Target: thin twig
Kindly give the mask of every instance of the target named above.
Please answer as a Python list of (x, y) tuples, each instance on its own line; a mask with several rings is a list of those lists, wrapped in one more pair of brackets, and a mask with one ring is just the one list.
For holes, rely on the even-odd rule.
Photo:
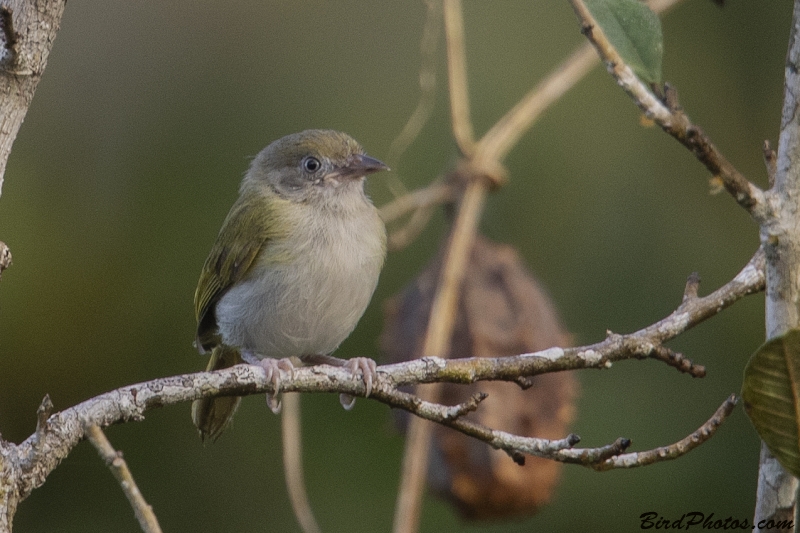
[(448, 408), (444, 417), (443, 422), (450, 422), (458, 419), (469, 413), (477, 410), (481, 402), (489, 396), (484, 393), (478, 393), (471, 396), (470, 399), (462, 403)]
[(706, 376), (706, 368), (702, 365), (697, 365), (680, 353), (674, 351), (664, 346), (657, 346), (654, 350), (650, 357), (661, 361), (675, 368), (681, 372), (687, 373), (693, 377), (701, 378)]
[(473, 181), (468, 185), (459, 207), (458, 215), (452, 230), (439, 281), (437, 293), (433, 301), (430, 314), (431, 318), (427, 331), (423, 352), (426, 355), (442, 354), (446, 352), (455, 319), (460, 287), (462, 283), (486, 194), (485, 184), (479, 181)]
[(656, 97), (625, 62), (610, 42), (582, 0), (570, 0), (582, 26), (582, 31), (594, 46), (608, 67), (609, 72), (621, 87), (634, 101), (647, 117), (655, 121), (658, 125), (692, 152), (695, 156), (713, 175), (721, 180), (724, 187), (742, 207), (746, 209), (757, 222), (762, 223), (770, 217), (770, 208), (761, 189), (749, 181), (728, 161), (700, 128), (692, 123), (678, 104), (676, 90), (665, 84), (665, 97), (663, 101)]
[(444, 0), (443, 6), (444, 10), (445, 38), (447, 50), (447, 63), (453, 135), (463, 156), (470, 156), (474, 148), (474, 139), (473, 128), (470, 117), (470, 109), (469, 105), (463, 17), (461, 0)]
[(455, 197), (455, 188), (453, 184), (449, 183), (434, 182), (426, 187), (411, 192), (399, 197), (383, 206), (379, 210), (381, 217), (387, 224), (400, 218), (410, 212), (421, 208), (428, 207), (446, 202), (452, 201)]
[(411, 212), (411, 217), (401, 228), (393, 230), (388, 236), (388, 246), (390, 250), (399, 250), (409, 245), (422, 231), (433, 214), (435, 205), (454, 201), (456, 194), (456, 187), (454, 183), (450, 182), (443, 183), (439, 181), (435, 181), (426, 187), (403, 195), (380, 208), (380, 214), (385, 223), (389, 223)]
[[(447, 353), (455, 317), (460, 289), (486, 193), (486, 181), (474, 180), (469, 183), (462, 199), (456, 220), (452, 230), (431, 311), (422, 352), (425, 355)], [(403, 460), (401, 483), (395, 512), (394, 533), (411, 533), (417, 530), (428, 463), (428, 450), (433, 426), (415, 418), (409, 423)], [(419, 391), (420, 398), (433, 402), (438, 400), (441, 387), (437, 384)]]
[(618, 455), (598, 464), (591, 465), (595, 470), (602, 471), (620, 468), (631, 468), (649, 465), (654, 463), (681, 457), (702, 444), (712, 437), (721, 425), (732, 412), (737, 402), (736, 394), (731, 394), (715, 412), (709, 420), (688, 436), (668, 446), (660, 447), (650, 450)]
[[(447, 354), (462, 279), (488, 188), (501, 182), (505, 174), (501, 161), (500, 149), (482, 144), (475, 150), (472, 125), (470, 119), (464, 43), (463, 17), (460, 0), (444, 0), (445, 39), (447, 44), (449, 84), (453, 134), (464, 158), (456, 168), (456, 175), (466, 187), (450, 237), (432, 306), (422, 352), (423, 355)], [(428, 452), (432, 427), (415, 418), (411, 420), (407, 433), (402, 468), (402, 477), (395, 512), (393, 531), (397, 533), (413, 533), (417, 531), (427, 468)], [(502, 129), (505, 151), (518, 141), (519, 124), (513, 124)], [(440, 386), (434, 385), (419, 392), (421, 398), (436, 402)], [(530, 115), (535, 115), (548, 104), (547, 99), (536, 96), (534, 107), (537, 113), (524, 109)], [(579, 65), (576, 80), (588, 71), (587, 67)], [(526, 118), (527, 123), (531, 124), (534, 118)]]
[[(437, 54), (437, 47), (442, 24), (442, 13), (441, 0), (425, 0), (427, 10), (426, 19), (420, 44), (421, 59), (419, 71), (419, 79), (420, 93), (417, 106), (400, 132), (392, 142), (389, 148), (386, 161), (394, 170), (398, 167), (401, 156), (417, 137), (429, 119), (435, 106), (436, 98), (437, 74), (436, 64)], [(397, 197), (404, 196), (408, 193), (398, 173), (392, 172), (386, 176), (385, 186)], [(389, 246), (392, 250), (392, 244), (403, 238), (392, 235), (389, 239)]]
[(430, 206), (417, 209), (403, 226), (390, 232), (387, 239), (387, 246), (389, 251), (398, 251), (410, 245), (421, 233), (433, 215), (435, 211), (434, 207)]
[[(524, 133), (534, 124), (544, 110), (557, 101), (590, 71), (598, 64), (599, 60), (591, 45), (587, 43), (578, 48), (565, 60), (524, 96), (519, 102), (491, 127), (479, 141), (476, 147), (476, 158), (501, 161), (516, 144)], [(662, 14), (679, 3), (682, 0), (651, 0), (647, 5), (656, 13)]]
[(488, 160), (502, 160), (530, 127), (535, 123), (543, 111), (559, 99), (591, 70), (598, 62), (596, 55), (589, 44), (582, 46), (574, 52), (543, 80), (532, 89), (509, 111), (489, 129), (479, 141), (476, 147), (476, 157)]
[(94, 446), (119, 483), (124, 493), (131, 505), (142, 530), (146, 533), (161, 533), (162, 531), (152, 508), (146, 501), (138, 488), (126, 463), (122, 457), (122, 453), (115, 450), (110, 443), (101, 429), (98, 425), (88, 425), (85, 430), (87, 438)]
[[(460, 289), (486, 193), (488, 182), (482, 179), (472, 179), (467, 183), (447, 245), (442, 268), (433, 301), (422, 350), (422, 355), (444, 355), (447, 351), (454, 322)], [(462, 7), (460, 0), (444, 0), (443, 7), (447, 54), (448, 78), (453, 134), (463, 156), (469, 158), (474, 150), (474, 136), (470, 115)], [(402, 463), (402, 471), (393, 524), (393, 533), (415, 533), (418, 527), (428, 465), (429, 447), (432, 434), (432, 426), (414, 417), (408, 427)], [(437, 402), (442, 388), (437, 384), (417, 392), (422, 400)]]
[[(504, 175), (499, 164), (527, 130), (532, 126), (543, 112), (563, 96), (599, 62), (599, 58), (591, 45), (587, 43), (577, 49), (544, 79), (533, 88), (510, 110), (490, 128), (474, 147), (473, 165), (479, 168), (489, 169), (494, 168), (489, 177)], [(408, 194), (413, 198), (407, 199), (403, 196), (381, 208), (382, 216), (387, 223), (421, 207), (414, 204), (417, 195), (427, 196), (430, 202), (421, 205), (431, 205), (450, 201), (453, 193), (439, 195), (435, 194), (428, 195), (425, 188)], [(682, 0), (651, 0), (648, 5), (655, 13), (663, 13), (677, 4)], [(401, 232), (395, 239), (398, 247), (402, 247), (413, 235), (408, 235)], [(456, 100), (467, 98), (466, 90), (457, 89)], [(460, 109), (464, 102), (451, 103), (451, 107)], [(453, 111), (454, 120), (461, 120), (463, 113), (457, 114)], [(465, 68), (462, 72), (463, 83), (466, 84)], [(451, 87), (456, 78), (451, 75), (450, 80)], [(418, 232), (421, 228), (415, 226), (414, 231)], [(452, 49), (456, 50), (460, 48), (456, 44)], [(469, 117), (468, 107), (465, 117)]]
[(315, 518), (308, 498), (303, 474), (300, 395), (296, 393), (285, 393), (283, 397), (283, 411), (281, 417), (282, 426), (281, 430), (284, 471), (289, 498), (295, 515), (301, 528), (304, 533), (321, 533), (321, 530)]
[(420, 44), (421, 60), (419, 75), (420, 96), (417, 106), (401, 131), (390, 145), (387, 157), (387, 162), (391, 167), (395, 167), (401, 156), (412, 142), (416, 139), (423, 127), (427, 122), (435, 105), (436, 85), (436, 51), (441, 27), (442, 15), (441, 2), (436, 0), (426, 0), (427, 15)]

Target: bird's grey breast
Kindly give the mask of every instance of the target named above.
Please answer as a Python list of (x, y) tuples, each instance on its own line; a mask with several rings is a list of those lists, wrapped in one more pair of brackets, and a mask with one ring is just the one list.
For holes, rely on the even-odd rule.
[[(220, 333), (225, 343), (245, 348), (267, 357), (283, 357), (331, 353), (350, 334), (366, 308), (374, 291), (385, 255), (385, 231), (374, 206), (365, 199), (357, 208), (344, 211), (323, 211), (299, 218), (310, 222), (296, 227), (292, 235), (281, 242), (269, 243), (246, 278), (229, 290), (217, 304), (216, 313)], [(312, 209), (307, 205), (298, 205), (297, 209)]]

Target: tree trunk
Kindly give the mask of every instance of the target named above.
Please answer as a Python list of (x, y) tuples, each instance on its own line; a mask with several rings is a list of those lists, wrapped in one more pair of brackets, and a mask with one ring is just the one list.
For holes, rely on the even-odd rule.
[[(60, 24), (66, 0), (2, 0), (0, 4), (0, 92), (0, 190), (1, 194), (7, 161), (13, 144), (45, 68), (47, 60)], [(14, 514), (20, 497), (17, 480), (11, 470), (8, 457), (0, 454), (0, 533), (10, 533)], [(0, 241), (0, 255), (8, 253), (8, 249)]]
[[(761, 239), (766, 251), (766, 335), (768, 339), (780, 335), (793, 328), (800, 327), (800, 112), (798, 99), (800, 95), (800, 0), (795, 0), (785, 71), (785, 91), (777, 158), (777, 168), (774, 187), (768, 194), (776, 215), (761, 227)], [(793, 521), (795, 514), (798, 480), (785, 471), (762, 442), (760, 458), (755, 519), (755, 526), (761, 521)]]

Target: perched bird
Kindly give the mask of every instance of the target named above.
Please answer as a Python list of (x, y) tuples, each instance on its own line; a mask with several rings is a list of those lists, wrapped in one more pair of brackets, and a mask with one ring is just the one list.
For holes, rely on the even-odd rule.
[[(195, 295), (195, 310), (197, 322), (196, 345), (201, 353), (212, 351), (207, 370), (216, 370), (244, 362), (263, 366), (277, 393), (267, 397), (273, 412), (279, 412), (280, 369), (290, 371), (297, 365), (325, 363), (347, 365), (354, 374), (361, 372), (369, 395), (376, 370), (373, 360), (359, 357), (346, 361), (329, 356), (354, 328), (366, 308), (375, 289), (386, 254), (386, 231), (376, 209), (364, 191), (364, 176), (389, 168), (377, 159), (367, 156), (361, 146), (347, 134), (329, 130), (308, 130), (277, 139), (257, 155), (241, 183), (239, 197), (230, 210), (202, 270)], [(227, 427), (239, 403), (240, 397), (218, 397), (194, 401), (191, 415), (203, 438), (215, 439)]]

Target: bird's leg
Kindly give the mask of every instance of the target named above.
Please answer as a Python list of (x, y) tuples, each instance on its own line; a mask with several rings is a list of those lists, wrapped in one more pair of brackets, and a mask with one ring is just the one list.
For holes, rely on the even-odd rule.
[(283, 370), (289, 373), (293, 379), (294, 365), (290, 358), (276, 359), (268, 357), (263, 358), (258, 356), (256, 353), (249, 350), (241, 350), (242, 360), (250, 364), (258, 366), (264, 370), (266, 374), (266, 379), (272, 383), (274, 389), (272, 393), (267, 393), (266, 396), (267, 405), (274, 414), (279, 414), (282, 407), (279, 396), (281, 382), (280, 371)]
[[(335, 366), (347, 367), (355, 377), (360, 371), (363, 378), (365, 386), (365, 397), (369, 397), (372, 391), (373, 384), (377, 377), (377, 365), (375, 361), (369, 358), (361, 357), (352, 358), (348, 360), (338, 358), (328, 355), (315, 354), (302, 356), (299, 358), (307, 365), (327, 364)], [(340, 396), (340, 402), (346, 410), (352, 410), (356, 398), (348, 394), (342, 393)]]

